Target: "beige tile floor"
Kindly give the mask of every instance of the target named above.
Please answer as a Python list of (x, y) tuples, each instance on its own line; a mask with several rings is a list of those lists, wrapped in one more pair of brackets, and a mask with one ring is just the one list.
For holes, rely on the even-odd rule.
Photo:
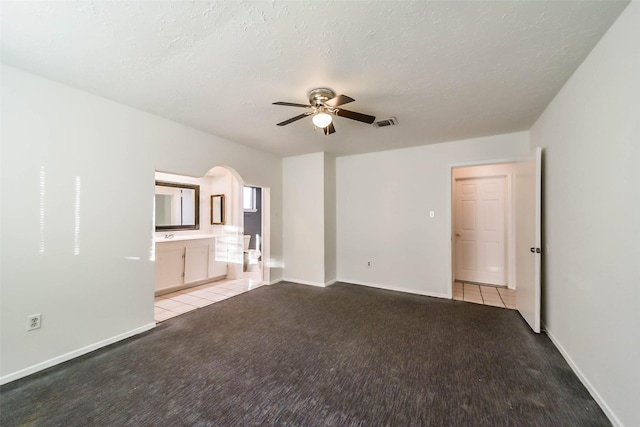
[(487, 285), (481, 285), (473, 283), (455, 281), (453, 285), (453, 299), (472, 303), (488, 305), (510, 309), (516, 309), (516, 291), (505, 287), (499, 287)]
[(228, 280), (226, 279), (189, 288), (156, 297), (154, 304), (154, 321), (161, 322), (187, 312), (201, 308), (257, 288), (263, 285), (257, 275), (245, 275), (244, 279)]

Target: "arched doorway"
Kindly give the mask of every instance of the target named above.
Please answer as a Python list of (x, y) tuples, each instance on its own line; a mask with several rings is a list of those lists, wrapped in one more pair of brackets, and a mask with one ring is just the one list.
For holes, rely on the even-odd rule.
[(233, 279), (245, 278), (260, 284), (269, 284), (270, 222), (270, 188), (246, 182), (233, 168), (226, 166), (216, 166), (208, 171), (205, 176), (209, 177), (212, 191), (216, 193), (225, 195), (225, 220), (223, 224), (214, 225), (213, 233), (227, 236), (229, 241), (229, 259), (228, 278)]

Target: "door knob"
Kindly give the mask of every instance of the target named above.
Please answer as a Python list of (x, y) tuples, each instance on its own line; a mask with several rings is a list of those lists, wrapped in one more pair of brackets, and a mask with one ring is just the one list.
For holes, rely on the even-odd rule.
[(460, 233), (456, 233), (456, 237), (460, 237), (462, 235)]

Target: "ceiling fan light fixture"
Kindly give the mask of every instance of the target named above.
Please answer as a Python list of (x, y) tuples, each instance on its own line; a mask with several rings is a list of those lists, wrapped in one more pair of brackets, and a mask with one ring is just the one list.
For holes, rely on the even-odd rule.
[(328, 126), (332, 121), (332, 116), (324, 112), (319, 112), (312, 117), (312, 120), (315, 126), (319, 128), (324, 128)]

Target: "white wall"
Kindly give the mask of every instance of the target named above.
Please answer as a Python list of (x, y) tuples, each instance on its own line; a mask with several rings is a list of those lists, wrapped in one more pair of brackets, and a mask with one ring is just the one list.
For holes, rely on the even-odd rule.
[[(210, 192), (211, 195), (217, 195), (221, 194), (225, 196), (224, 217), (225, 224), (229, 224), (232, 219), (232, 205), (241, 203), (241, 200), (235, 200), (232, 196), (232, 192), (235, 182), (235, 177), (228, 170), (221, 168), (215, 168), (215, 174), (208, 176)], [(225, 225), (210, 225), (213, 234), (222, 236)], [(210, 216), (211, 202), (209, 196), (208, 206), (209, 212), (206, 214)], [(208, 222), (210, 223), (210, 217), (208, 217)], [(210, 174), (213, 171), (209, 171)]]
[(315, 153), (306, 155), (291, 157), (283, 159), (283, 243), (285, 264), (284, 269), (284, 280), (319, 286), (324, 286), (325, 282), (324, 199), (324, 170), (325, 166), (324, 153)]
[(544, 147), (544, 234), (548, 250), (544, 256), (543, 291), (543, 320), (549, 334), (579, 374), (616, 425), (640, 426), (638, 399), (640, 395), (640, 183), (640, 39), (640, 2), (633, 0), (530, 130), (532, 145)]
[[(282, 260), (281, 187), (281, 159), (140, 111), (8, 67), (2, 66), (1, 252), (1, 360), (0, 381), (7, 382), (119, 339), (153, 327), (154, 268), (151, 259), (154, 230), (152, 225), (155, 170), (200, 177), (215, 165), (231, 166), (246, 182), (271, 188), (271, 255), (277, 260)], [(42, 329), (26, 332), (27, 315), (42, 313)], [(270, 272), (274, 280), (282, 276), (278, 267)]]
[[(516, 159), (529, 151), (529, 132), (517, 133), (397, 150), (337, 158), (337, 265), (339, 281), (442, 297), (451, 297), (451, 165), (457, 165)], [(435, 219), (429, 219), (429, 210), (435, 210)]]
[(324, 221), (325, 227), (324, 231), (325, 235), (325, 283), (330, 284), (335, 282), (337, 275), (336, 230), (336, 161), (335, 157), (325, 154), (324, 162)]

